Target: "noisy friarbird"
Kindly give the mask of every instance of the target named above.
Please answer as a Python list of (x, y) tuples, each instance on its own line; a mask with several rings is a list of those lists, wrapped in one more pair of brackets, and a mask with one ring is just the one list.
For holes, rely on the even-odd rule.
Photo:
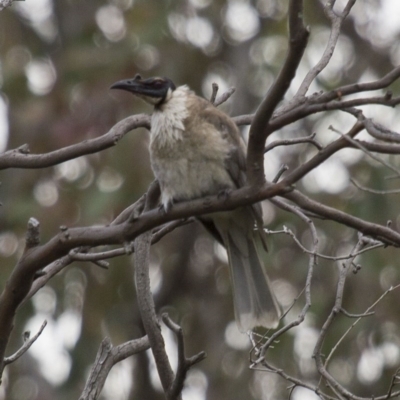
[[(186, 86), (176, 87), (170, 79), (157, 77), (146, 79), (137, 74), (134, 78), (117, 82), (110, 87), (114, 89), (121, 89), (132, 93), (154, 106), (151, 122), (150, 145), (150, 154), (152, 168), (161, 188), (161, 202), (166, 211), (174, 203), (222, 193), (241, 187), (245, 184), (245, 159), (246, 149), (237, 127), (230, 117), (215, 107), (208, 101), (196, 95)], [(232, 281), (236, 320), (241, 331), (248, 331), (257, 326), (276, 328), (281, 313), (271, 288), (256, 246), (256, 237), (263, 234), (261, 220), (261, 207), (257, 205), (239, 208), (233, 211), (215, 213), (204, 215), (200, 219), (210, 233), (224, 245), (228, 253)]]

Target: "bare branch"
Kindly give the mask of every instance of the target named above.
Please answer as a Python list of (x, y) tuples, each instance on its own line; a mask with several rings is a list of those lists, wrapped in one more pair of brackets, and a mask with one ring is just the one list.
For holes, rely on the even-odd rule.
[(0, 298), (0, 323), (3, 328), (5, 340), (0, 341), (0, 355), (3, 354), (12, 328), (12, 323), (16, 309), (30, 291), (35, 272), (67, 254), (72, 249), (82, 246), (92, 246), (116, 244), (121, 244), (131, 241), (141, 233), (172, 220), (183, 218), (193, 215), (200, 215), (205, 213), (232, 209), (278, 195), (283, 195), (298, 204), (301, 208), (345, 224), (379, 239), (388, 244), (400, 243), (400, 234), (389, 228), (376, 224), (372, 224), (342, 212), (322, 205), (309, 199), (297, 191), (286, 193), (290, 187), (291, 182), (287, 177), (276, 184), (268, 184), (258, 187), (257, 193), (252, 188), (246, 187), (233, 191), (226, 199), (215, 196), (183, 203), (176, 204), (168, 214), (161, 213), (156, 209), (145, 212), (138, 218), (133, 221), (109, 226), (85, 228), (71, 228), (56, 236), (47, 243), (29, 250), (19, 262), (10, 277)]
[(155, 361), (159, 377), (165, 393), (169, 394), (174, 381), (174, 375), (166, 352), (163, 338), (160, 329), (159, 323), (156, 316), (154, 301), (150, 287), (150, 282), (148, 269), (149, 263), (149, 256), (151, 237), (151, 233), (148, 232), (138, 237), (135, 241), (135, 280), (137, 295), (137, 301), (143, 325), (148, 337), (151, 348)]
[(282, 165), (279, 170), (275, 177), (274, 178), (272, 182), (275, 183), (277, 183), (284, 172), (285, 172), (290, 168), (286, 165)]
[(137, 219), (143, 211), (145, 204), (146, 198), (146, 194), (144, 194), (133, 204), (129, 206), (118, 215), (111, 223), (111, 225), (117, 225), (125, 222), (129, 220), (131, 221)]
[(389, 129), (380, 124), (373, 121), (372, 119), (363, 117), (365, 118), (360, 119), (363, 123), (368, 133), (373, 137), (379, 140), (394, 143), (400, 143), (400, 134)]
[(305, 293), (306, 303), (296, 319), (282, 327), (282, 328), (275, 332), (266, 340), (263, 345), (260, 341), (255, 348), (254, 352), (257, 357), (257, 359), (251, 361), (251, 368), (259, 364), (266, 366), (266, 352), (277, 339), (280, 336), (294, 327), (302, 323), (311, 305), (311, 282), (315, 264), (316, 266), (316, 258), (315, 254), (317, 253), (318, 245), (318, 238), (316, 229), (312, 221), (297, 207), (288, 204), (279, 199), (274, 198), (270, 200), (273, 203), (297, 216), (308, 225), (310, 230), (313, 241), (313, 254), (310, 254), (308, 267), (308, 271), (305, 286)]
[(34, 336), (27, 340), (25, 342), (21, 348), (16, 352), (12, 355), (4, 359), (4, 366), (5, 366), (15, 361), (25, 353), (39, 337), (43, 331), (47, 324), (47, 323), (46, 319), (42, 324), (38, 331)]
[[(269, 123), (271, 132), (275, 131), (308, 115), (330, 109), (340, 109), (349, 108), (356, 105), (369, 104), (373, 104), (374, 100), (378, 100), (378, 104), (383, 104), (393, 107), (398, 104), (398, 100), (393, 101), (390, 93), (378, 98), (374, 97), (359, 102), (355, 101), (344, 103), (340, 101), (336, 102), (328, 106), (329, 102), (337, 99), (341, 100), (344, 96), (367, 91), (371, 91), (386, 88), (400, 77), (400, 66), (395, 68), (382, 78), (375, 81), (363, 83), (359, 83), (343, 86), (326, 93), (318, 93), (308, 98), (304, 97), (297, 98), (296, 102), (292, 101), (278, 108)], [(252, 124), (255, 114), (251, 114), (234, 117), (233, 119), (238, 126), (247, 125)], [(386, 149), (391, 152), (388, 145)], [(398, 149), (395, 149), (396, 153), (398, 153)]]
[(213, 104), (217, 107), (227, 101), (234, 93), (236, 89), (232, 87), (232, 88), (229, 89), (215, 100)]
[[(390, 288), (383, 293), (362, 315), (358, 317), (356, 321), (352, 324), (340, 338), (335, 345), (331, 350), (328, 356), (325, 361), (323, 368), (326, 368), (333, 354), (337, 349), (344, 339), (360, 320), (364, 317), (371, 314), (371, 310), (376, 307), (377, 304), (392, 291), (398, 289), (400, 285)], [(349, 398), (357, 400), (364, 399), (354, 395), (350, 394)], [(389, 398), (385, 396), (374, 397), (375, 400), (381, 400)], [(400, 392), (396, 392), (391, 394), (391, 397), (399, 396)], [(341, 307), (340, 311), (343, 312), (343, 310)], [(391, 391), (389, 389), (389, 394)]]
[(203, 360), (206, 356), (205, 352), (203, 351), (192, 357), (186, 359), (185, 352), (184, 341), (182, 328), (170, 319), (167, 313), (162, 314), (162, 319), (165, 324), (176, 336), (178, 344), (178, 365), (176, 375), (168, 393), (168, 399), (174, 399), (178, 397), (182, 391), (186, 375), (191, 366)]
[(369, 193), (381, 195), (400, 194), (400, 189), (388, 190), (377, 190), (369, 188), (366, 187), (361, 185), (356, 181), (352, 178), (350, 178), (350, 180), (354, 186), (361, 190)]
[(362, 146), (362, 144), (354, 140), (349, 136), (342, 133), (331, 126), (330, 125), (329, 129), (334, 132), (337, 133), (342, 136), (346, 140), (354, 145), (354, 146), (359, 148), (359, 149), (379, 163), (385, 166), (392, 171), (398, 176), (400, 176), (400, 171), (396, 168), (381, 158), (373, 154), (367, 149)]
[[(360, 140), (356, 140), (356, 142), (361, 144), (364, 148), (372, 152), (388, 154), (400, 154), (400, 145), (391, 144), (375, 143)], [(355, 143), (353, 146), (352, 142), (349, 147), (358, 148), (358, 147)]]
[(283, 182), (287, 185), (292, 185), (331, 156), (338, 151), (346, 147), (347, 147), (347, 140), (345, 138), (352, 137), (356, 136), (359, 132), (363, 130), (363, 126), (361, 122), (357, 122), (350, 130), (345, 137), (344, 137), (331, 143), (316, 154), (316, 155), (306, 162), (298, 167), (288, 174), (286, 176), (281, 182)]
[(210, 100), (211, 104), (214, 104), (216, 99), (217, 94), (219, 89), (219, 87), (217, 83), (213, 82), (212, 85), (212, 92)]
[(28, 225), (26, 234), (25, 239), (25, 243), (26, 249), (29, 249), (38, 246), (40, 243), (40, 224), (38, 220), (32, 217), (28, 220)]
[(382, 89), (387, 87), (397, 80), (400, 76), (400, 65), (391, 71), (383, 77), (377, 80), (371, 82), (350, 84), (345, 86), (340, 87), (331, 91), (321, 95), (316, 98), (318, 102), (327, 102), (336, 99), (340, 99), (344, 96), (363, 92), (377, 90)]
[(88, 253), (82, 252), (78, 249), (70, 250), (69, 254), (73, 261), (84, 261), (95, 262), (101, 267), (107, 269), (109, 266), (109, 264), (105, 262), (99, 264), (99, 262), (104, 260), (108, 258), (111, 258), (127, 254), (125, 248), (119, 248), (112, 250), (107, 251), (92, 253)]
[(250, 365), (250, 369), (254, 370), (263, 371), (273, 372), (280, 376), (287, 381), (292, 383), (296, 386), (303, 387), (309, 390), (317, 395), (322, 399), (333, 400), (337, 400), (337, 398), (328, 395), (322, 392), (322, 390), (317, 386), (315, 386), (307, 382), (294, 377), (288, 374), (283, 370), (274, 367), (265, 360), (262, 367), (258, 366)]
[(331, 22), (330, 36), (323, 54), (321, 58), (318, 62), (307, 74), (294, 98), (294, 99), (305, 96), (311, 84), (315, 79), (326, 67), (331, 59), (337, 44), (343, 22), (348, 15), (356, 0), (350, 0), (340, 15), (333, 11), (334, 1), (328, 1), (325, 6), (324, 10)]
[(71, 264), (74, 260), (68, 255), (67, 255), (43, 267), (41, 276), (37, 277), (32, 283), (31, 287), (29, 291), (26, 295), (21, 304), (23, 304), (31, 298), (41, 288), (46, 285), (49, 280), (67, 266)]
[(304, 27), (303, 18), (303, 0), (290, 0), (289, 5), (289, 49), (284, 64), (281, 69), (278, 76), (268, 91), (266, 96), (260, 105), (255, 115), (250, 128), (247, 158), (247, 174), (248, 182), (252, 185), (258, 185), (264, 183), (263, 150), (266, 139), (272, 131), (270, 128), (269, 123), (274, 111), (278, 104), (283, 98), (295, 74), (306, 47), (309, 34), (308, 30)]
[[(0, 297), (0, 325), (2, 329), (3, 336), (0, 340), (0, 360), (3, 359), (9, 336), (12, 330), (15, 313), (18, 307), (31, 290), (32, 283), (35, 279), (36, 272), (51, 263), (67, 255), (70, 250), (84, 246), (93, 247), (103, 245), (123, 244), (132, 241), (139, 235), (165, 223), (178, 219), (186, 218), (212, 212), (233, 209), (241, 205), (248, 205), (266, 198), (287, 192), (287, 188), (279, 182), (275, 185), (263, 185), (256, 193), (252, 188), (246, 187), (231, 192), (229, 196), (223, 198), (217, 195), (174, 205), (171, 211), (164, 213), (160, 212), (158, 208), (145, 212), (138, 218), (130, 218), (125, 223), (113, 224), (105, 226), (100, 226), (76, 228), (63, 228), (60, 233), (43, 245), (37, 246), (27, 251), (13, 270), (6, 284)], [(63, 259), (63, 267), (72, 261), (69, 259)], [(41, 284), (47, 279), (47, 275), (42, 277)], [(59, 270), (58, 265), (54, 265), (53, 271)]]
[[(334, 320), (341, 309), (345, 282), (346, 280), (347, 274), (354, 261), (354, 256), (342, 264), (339, 274), (336, 297), (334, 306), (331, 312), (322, 327), (316, 344), (314, 348), (313, 357), (315, 360), (317, 368), (322, 377), (328, 382), (332, 389), (345, 398), (355, 399), (356, 397), (346, 389), (336, 380), (329, 374), (326, 368), (326, 364), (323, 363), (322, 358), (322, 346), (328, 331)], [(360, 238), (351, 253), (357, 253), (366, 245), (361, 236)]]
[(88, 140), (44, 154), (29, 154), (25, 147), (21, 152), (21, 148), (7, 151), (0, 156), (0, 169), (15, 168), (27, 168), (32, 169), (49, 167), (84, 155), (96, 153), (103, 150), (116, 145), (123, 136), (130, 131), (139, 127), (150, 128), (150, 116), (143, 114), (131, 116), (119, 122), (105, 134), (97, 138)]
[(292, 192), (286, 194), (284, 197), (292, 201), (302, 209), (323, 216), (323, 217), (353, 228), (361, 232), (365, 235), (373, 237), (385, 243), (386, 244), (399, 246), (398, 235), (400, 239), (400, 234), (388, 227), (381, 225), (368, 222), (360, 218), (355, 217), (342, 211), (333, 208), (322, 204), (306, 196), (297, 190), (293, 190)]
[(133, 355), (146, 350), (149, 349), (150, 345), (147, 336), (138, 339), (132, 340), (117, 346), (113, 347), (110, 340), (108, 337), (103, 340), (97, 353), (95, 361), (92, 367), (84, 388), (79, 400), (94, 400), (98, 399), (102, 390), (107, 377), (113, 366), (119, 362)]
[[(98, 266), (104, 268), (108, 268), (109, 264), (107, 262), (99, 263), (106, 259), (113, 258), (125, 255), (130, 254), (134, 251), (134, 248), (128, 250), (128, 246), (124, 246), (124, 247), (106, 251), (90, 253), (82, 252), (82, 249), (74, 249), (69, 252), (69, 255), (73, 261), (79, 261), (96, 262)], [(194, 222), (194, 218), (188, 218), (188, 219), (173, 221), (167, 224), (159, 229), (153, 233), (152, 237), (151, 244), (155, 244), (160, 240), (167, 234), (173, 231), (178, 227)]]
[[(344, 110), (353, 107), (378, 104), (394, 107), (400, 103), (400, 97), (390, 98), (384, 95), (382, 96), (378, 96), (362, 98), (358, 98), (349, 100), (333, 100), (326, 103), (321, 101), (306, 103), (296, 108), (284, 115), (282, 117), (293, 122), (299, 119), (312, 114), (324, 111), (339, 110)], [(271, 126), (275, 129), (275, 124), (280, 124), (280, 117), (278, 117), (272, 121)]]
[[(374, 315), (376, 313), (374, 312), (367, 312), (360, 314), (352, 314), (348, 312), (342, 307), (339, 311), (348, 317), (351, 318), (362, 318)], [(361, 252), (357, 253), (360, 254), (360, 253)]]
[[(74, 261), (74, 254), (83, 251), (83, 247), (71, 249), (66, 255), (49, 263), (49, 265), (43, 265), (42, 273), (40, 277), (36, 276), (28, 293), (23, 301), (24, 304), (29, 299), (55, 275)], [(143, 210), (146, 195), (143, 195), (139, 200), (120, 213), (109, 225), (117, 225), (130, 219), (138, 217)], [(86, 247), (87, 251), (90, 247)], [(97, 260), (89, 260), (93, 262)]]
[(304, 137), (292, 139), (286, 139), (273, 141), (264, 148), (264, 153), (266, 153), (276, 147), (281, 146), (292, 145), (302, 143), (308, 143), (313, 144), (319, 151), (323, 148), (321, 144), (318, 143), (315, 139), (316, 133), (311, 134), (311, 135)]
[[(330, 256), (317, 252), (316, 253), (311, 250), (307, 249), (296, 236), (293, 231), (289, 229), (285, 226), (283, 226), (283, 229), (278, 231), (272, 231), (268, 230), (267, 233), (272, 235), (279, 234), (285, 234), (290, 236), (296, 244), (304, 253), (328, 260), (335, 261), (347, 260), (354, 257), (362, 254), (368, 251), (379, 248), (384, 247), (386, 244), (379, 242), (373, 244), (367, 248), (360, 250), (357, 254), (351, 253), (346, 255), (340, 256)], [(282, 209), (288, 209), (283, 207), (281, 201), (275, 203), (275, 198), (272, 202)], [(288, 205), (284, 203), (286, 206)]]
[(252, 122), (255, 114), (246, 114), (248, 115), (243, 115), (232, 117), (232, 120), (237, 124), (235, 125), (239, 126), (251, 125)]
[(392, 393), (394, 386), (399, 384), (400, 380), (399, 377), (400, 379), (399, 373), (400, 375), (400, 369), (399, 367), (393, 375), (386, 399), (390, 399), (392, 396), (393, 398)]
[(189, 218), (187, 219), (183, 219), (171, 222), (162, 227), (157, 231), (153, 233), (152, 239), (151, 243), (154, 244), (156, 243), (163, 238), (163, 237), (177, 228), (194, 222), (196, 220), (193, 218)]
[[(320, 371), (337, 398), (358, 399), (335, 381), (321, 366), (321, 348), (323, 340), (337, 313), (341, 312), (351, 318), (361, 318), (372, 313), (350, 314), (342, 308), (342, 299), (346, 275), (354, 266), (354, 257), (374, 248), (390, 245), (400, 246), (400, 234), (388, 225), (374, 224), (317, 202), (293, 189), (293, 185), (339, 150), (350, 147), (356, 148), (377, 159), (372, 153), (400, 154), (400, 147), (391, 143), (400, 143), (400, 135), (364, 117), (361, 111), (352, 109), (356, 106), (378, 104), (392, 107), (400, 103), (400, 97), (393, 98), (390, 92), (382, 96), (363, 97), (347, 100), (345, 96), (386, 87), (400, 77), (400, 66), (381, 79), (370, 83), (347, 85), (326, 93), (318, 93), (305, 98), (311, 83), (327, 65), (336, 46), (341, 25), (356, 0), (349, 0), (339, 16), (334, 11), (335, 0), (328, 1), (325, 10), (332, 23), (331, 35), (321, 60), (309, 73), (293, 100), (278, 108), (295, 74), (307, 42), (308, 33), (302, 22), (303, 6), (301, 0), (290, 0), (290, 34), (288, 55), (280, 73), (255, 115), (245, 115), (234, 118), (237, 124), (251, 124), (250, 138), (247, 165), (249, 186), (233, 192), (225, 198), (214, 196), (174, 205), (169, 213), (161, 213), (157, 208), (159, 188), (155, 182), (148, 194), (122, 212), (110, 225), (97, 227), (65, 228), (47, 243), (40, 245), (38, 224), (31, 223), (27, 232), (26, 249), (6, 284), (0, 298), (0, 355), (3, 359), (16, 311), (21, 303), (27, 300), (55, 274), (75, 260), (95, 262), (99, 266), (106, 265), (105, 259), (133, 252), (131, 244), (135, 239), (135, 269), (138, 298), (145, 328), (149, 336), (132, 346), (142, 350), (151, 346), (167, 399), (179, 397), (189, 367), (204, 358), (203, 352), (191, 358), (185, 358), (182, 329), (164, 315), (164, 322), (177, 336), (179, 365), (175, 377), (166, 354), (155, 311), (147, 271), (149, 246), (177, 227), (193, 221), (192, 217), (206, 213), (229, 210), (279, 195), (294, 203), (289, 203), (281, 199), (271, 199), (275, 205), (294, 214), (308, 225), (313, 241), (311, 249), (306, 249), (291, 231), (284, 229), (308, 256), (308, 271), (304, 289), (306, 300), (299, 317), (268, 337), (263, 337), (255, 346), (256, 359), (251, 366), (267, 369), (283, 377), (295, 385), (300, 385), (314, 391), (322, 398), (331, 398), (317, 387), (303, 382), (268, 364), (266, 357), (267, 350), (275, 344), (280, 335), (302, 322), (311, 304), (311, 285), (314, 268), (319, 257), (335, 260), (347, 260), (339, 278), (335, 306), (322, 330), (315, 352)], [(151, 119), (146, 115), (139, 115), (122, 120), (103, 136), (46, 154), (30, 155), (28, 145), (9, 151), (0, 156), (0, 168), (43, 168), (87, 154), (98, 152), (113, 145), (130, 130), (141, 126), (149, 128)], [(324, 148), (315, 139), (315, 134), (306, 137), (275, 141), (264, 148), (267, 136), (280, 128), (312, 114), (333, 110), (349, 112), (358, 119), (348, 133)], [(351, 227), (380, 240), (373, 243), (365, 238), (360, 239), (360, 248), (345, 256), (331, 257), (318, 253), (318, 236), (311, 217), (323, 217)], [(277, 146), (298, 144), (310, 143), (320, 150), (311, 159), (284, 175), (286, 168), (281, 168), (271, 185), (265, 182), (263, 174), (263, 153)], [(100, 349), (82, 399), (97, 398), (112, 366), (125, 354), (120, 346), (115, 348), (106, 339)], [(353, 139), (364, 127), (372, 136), (389, 143), (368, 143)], [(234, 88), (217, 98), (218, 86), (214, 84), (211, 100), (216, 106), (227, 100), (233, 94)], [(96, 252), (96, 246), (120, 245), (117, 249)], [(395, 374), (387, 396), (381, 399), (398, 395), (393, 390), (396, 380)], [(4, 367), (10, 357), (3, 360)], [(37, 273), (43, 269), (40, 277)]]

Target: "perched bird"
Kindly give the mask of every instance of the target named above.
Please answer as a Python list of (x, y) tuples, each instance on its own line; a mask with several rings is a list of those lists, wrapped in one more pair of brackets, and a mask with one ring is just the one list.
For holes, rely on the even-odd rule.
[[(212, 105), (209, 101), (197, 96), (186, 86), (176, 87), (170, 79), (157, 77), (146, 79), (137, 74), (134, 78), (117, 82), (110, 87), (114, 89), (121, 89), (132, 93), (155, 107), (151, 118), (150, 151), (152, 169), (160, 184), (162, 205), (167, 211), (173, 203), (227, 192), (245, 185), (245, 159), (246, 149), (237, 127), (230, 117)], [(233, 286), (235, 313), (236, 320), (241, 331), (247, 331), (257, 326), (276, 327), (280, 316), (280, 311), (272, 291), (256, 246), (256, 236), (263, 234), (261, 209), (260, 205), (239, 208), (233, 211), (208, 214), (199, 218), (205, 227), (227, 249)], [(255, 230), (256, 223), (259, 229)]]

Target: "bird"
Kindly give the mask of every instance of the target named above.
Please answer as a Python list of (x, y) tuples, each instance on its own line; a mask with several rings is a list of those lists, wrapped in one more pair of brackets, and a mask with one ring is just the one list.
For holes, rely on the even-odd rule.
[[(177, 87), (168, 77), (153, 77), (144, 79), (137, 73), (134, 78), (118, 81), (112, 85), (110, 89), (119, 89), (130, 92), (154, 107), (151, 119), (150, 142), (150, 158), (152, 169), (161, 189), (161, 207), (167, 212), (175, 203), (215, 195), (229, 195), (229, 191), (242, 187), (246, 184), (246, 146), (235, 123), (229, 116), (202, 97), (198, 96), (185, 85)], [(278, 326), (281, 312), (262, 262), (257, 244), (258, 236), (265, 241), (260, 204), (238, 208), (234, 210), (207, 214), (199, 218), (204, 227), (227, 249), (233, 293), (235, 317), (240, 332), (248, 332), (259, 326), (274, 328)]]

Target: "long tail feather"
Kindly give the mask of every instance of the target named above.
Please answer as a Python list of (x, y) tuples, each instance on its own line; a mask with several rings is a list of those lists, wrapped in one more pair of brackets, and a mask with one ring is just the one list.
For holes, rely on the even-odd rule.
[(228, 233), (227, 247), (231, 270), (236, 319), (241, 331), (246, 331), (250, 330), (256, 326), (263, 326), (269, 328), (275, 328), (279, 322), (280, 311), (270, 286), (269, 280), (264, 270), (257, 252), (254, 241), (250, 238), (243, 237), (247, 246), (247, 254), (243, 254), (232, 239), (230, 233)]
[(222, 238), (227, 250), (231, 272), (235, 310), (235, 316), (240, 330), (245, 332), (257, 326), (263, 326), (269, 328), (274, 328), (278, 325), (281, 312), (271, 288), (270, 283), (257, 250), (255, 240), (253, 228), (254, 218), (250, 208), (243, 208), (225, 215), (225, 217), (217, 216), (213, 218), (214, 225)]

